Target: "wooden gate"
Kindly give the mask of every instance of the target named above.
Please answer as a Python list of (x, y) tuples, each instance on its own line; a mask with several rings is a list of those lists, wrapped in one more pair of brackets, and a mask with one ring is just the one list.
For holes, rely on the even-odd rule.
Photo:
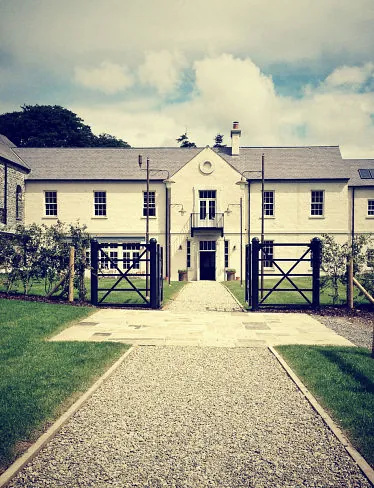
[[(309, 243), (272, 243), (273, 253), (268, 252), (268, 244), (260, 242), (258, 238), (254, 238), (251, 245), (246, 245), (245, 299), (253, 311), (263, 307), (294, 307), (303, 306), (317, 308), (320, 304), (320, 278), (321, 256), (321, 239), (315, 238)], [(274, 299), (275, 292), (280, 293), (291, 292), (302, 298), (302, 304), (278, 302)], [(302, 254), (297, 257), (276, 257), (276, 249), (303, 247)], [(298, 272), (297, 267), (302, 263), (309, 263), (310, 272)], [(309, 276), (310, 286), (305, 286), (302, 281), (295, 279)], [(270, 264), (275, 271), (269, 272), (264, 265), (264, 263)], [(269, 285), (270, 277), (274, 279), (275, 284)], [(288, 269), (284, 270), (284, 263), (289, 263)], [(291, 285), (285, 288), (284, 284)]]
[(91, 240), (91, 303), (96, 306), (143, 307), (155, 309), (160, 308), (163, 298), (162, 249), (155, 239), (151, 239), (149, 243), (124, 243), (112, 242), (100, 243), (96, 240)]

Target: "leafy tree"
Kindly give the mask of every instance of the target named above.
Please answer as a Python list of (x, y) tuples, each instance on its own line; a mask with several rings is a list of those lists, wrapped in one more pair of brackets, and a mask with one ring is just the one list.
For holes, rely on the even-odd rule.
[(194, 142), (190, 142), (186, 131), (184, 134), (183, 134), (178, 138), (176, 140), (180, 145), (181, 146), (179, 147), (186, 148), (196, 147), (196, 144)]
[(226, 144), (223, 144), (223, 135), (219, 133), (218, 132), (214, 139), (214, 145), (213, 147), (217, 148), (226, 147)]
[(22, 111), (7, 113), (0, 115), (0, 133), (6, 136), (19, 147), (98, 147), (102, 146), (107, 147), (130, 147), (127, 143), (108, 134), (102, 134), (99, 136), (95, 136), (88, 125), (84, 124), (82, 119), (74, 113), (67, 109), (57, 105), (52, 106), (48, 105), (25, 105), (21, 107)]

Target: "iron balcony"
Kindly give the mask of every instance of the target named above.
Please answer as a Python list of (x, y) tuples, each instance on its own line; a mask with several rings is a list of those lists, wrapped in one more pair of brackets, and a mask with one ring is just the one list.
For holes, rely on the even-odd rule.
[(206, 231), (213, 232), (215, 231), (220, 232), (222, 238), (223, 237), (224, 227), (224, 213), (215, 212), (214, 214), (206, 214), (205, 216), (200, 213), (191, 213), (190, 217), (191, 237), (193, 237), (196, 231)]

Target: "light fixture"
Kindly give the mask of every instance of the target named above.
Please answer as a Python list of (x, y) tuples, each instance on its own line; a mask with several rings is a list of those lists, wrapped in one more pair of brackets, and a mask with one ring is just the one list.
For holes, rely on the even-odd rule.
[(236, 245), (233, 245), (233, 250), (236, 250)]
[(182, 250), (182, 246), (180, 243), (178, 250), (181, 251)]
[(248, 184), (246, 179), (242, 176), (240, 180), (241, 181), (236, 182), (236, 184), (240, 186), (241, 190), (244, 190), (246, 188), (247, 184)]

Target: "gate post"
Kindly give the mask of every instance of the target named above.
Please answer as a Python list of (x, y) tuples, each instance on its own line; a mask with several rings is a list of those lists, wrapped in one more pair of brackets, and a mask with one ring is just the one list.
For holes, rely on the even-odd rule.
[(150, 304), (152, 309), (156, 309), (159, 308), (157, 296), (158, 296), (158, 292), (157, 285), (158, 280), (157, 247), (157, 242), (155, 238), (151, 238), (149, 242), (149, 248), (150, 270)]
[(251, 286), (251, 298), (252, 310), (258, 310), (258, 304), (259, 282), (258, 284), (259, 276), (259, 261), (260, 243), (258, 238), (252, 238), (252, 261), (251, 269), (252, 273)]
[(251, 244), (247, 244), (246, 246), (246, 250), (245, 254), (246, 258), (245, 263), (245, 301), (250, 307), (251, 303)]
[(312, 264), (312, 304), (313, 308), (318, 308), (320, 305), (320, 269), (322, 254), (322, 244), (320, 238), (314, 237), (311, 242)]
[(99, 248), (98, 241), (92, 239), (90, 244), (91, 244), (90, 252), (91, 258), (91, 275), (90, 279), (91, 291), (91, 303), (96, 306), (98, 305), (98, 254)]

